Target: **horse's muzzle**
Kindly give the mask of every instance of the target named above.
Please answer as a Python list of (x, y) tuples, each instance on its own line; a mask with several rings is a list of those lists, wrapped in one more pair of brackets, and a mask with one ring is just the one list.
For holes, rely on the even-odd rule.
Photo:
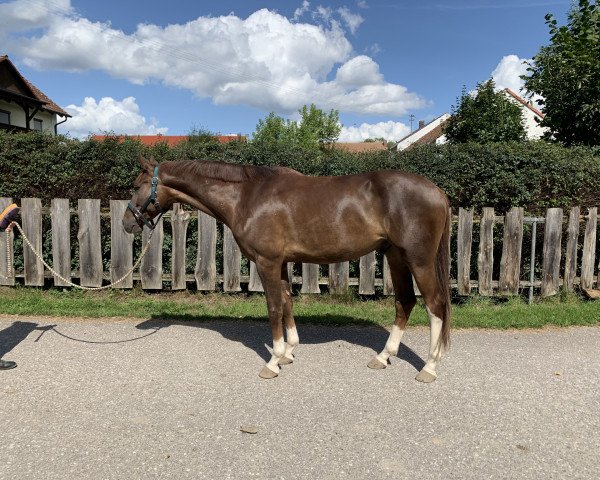
[(124, 230), (128, 233), (133, 234), (137, 234), (142, 232), (142, 226), (138, 222), (138, 221), (131, 212), (127, 211), (124, 216), (122, 222)]

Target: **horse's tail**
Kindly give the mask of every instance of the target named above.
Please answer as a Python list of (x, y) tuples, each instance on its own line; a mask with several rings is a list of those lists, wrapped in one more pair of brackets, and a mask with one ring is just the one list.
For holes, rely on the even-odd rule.
[(450, 342), (451, 307), (450, 294), (449, 253), (450, 247), (450, 236), (451, 216), (448, 202), (446, 202), (446, 218), (444, 228), (437, 252), (436, 261), (436, 274), (438, 285), (439, 293), (442, 298), (443, 307), (442, 314), (442, 328), (440, 340), (443, 348), (448, 349)]

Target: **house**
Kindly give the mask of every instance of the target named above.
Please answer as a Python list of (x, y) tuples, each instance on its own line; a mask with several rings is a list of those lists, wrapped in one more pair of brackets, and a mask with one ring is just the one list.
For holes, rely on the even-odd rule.
[[(419, 122), (419, 128), (399, 141), (396, 145), (397, 150), (405, 150), (419, 145), (432, 144), (445, 144), (447, 140), (444, 134), (444, 125), (451, 116), (446, 113), (427, 124), (422, 121)], [(547, 129), (542, 127), (538, 123), (544, 118), (544, 114), (540, 111), (530, 102), (506, 87), (502, 92), (506, 95), (508, 99), (521, 107), (523, 123), (528, 140), (537, 140), (541, 138)]]
[(16, 131), (22, 131), (37, 130), (57, 134), (57, 125), (65, 122), (71, 116), (19, 73), (17, 69), (5, 54), (0, 59), (0, 129)]
[(544, 114), (536, 108), (532, 104), (510, 89), (506, 87), (503, 91), (508, 98), (515, 103), (521, 106), (523, 122), (528, 140), (538, 140), (543, 136), (547, 129), (547, 128), (539, 126), (539, 122), (544, 119)]
[(436, 144), (442, 144), (447, 142), (446, 138), (444, 134), (444, 127), (450, 116), (447, 112), (428, 123), (426, 125), (424, 121), (419, 121), (419, 128), (402, 139), (397, 143), (395, 148), (400, 151), (409, 149), (419, 145)]
[[(170, 147), (172, 147), (180, 143), (189, 141), (190, 136), (186, 135), (182, 136), (156, 135), (91, 135), (93, 140), (101, 141), (110, 138), (115, 138), (122, 142), (128, 138), (140, 141), (143, 145), (152, 146), (163, 143)], [(217, 135), (214, 137), (219, 143), (224, 144), (234, 141), (247, 142), (247, 137), (240, 134), (231, 134), (229, 135)]]

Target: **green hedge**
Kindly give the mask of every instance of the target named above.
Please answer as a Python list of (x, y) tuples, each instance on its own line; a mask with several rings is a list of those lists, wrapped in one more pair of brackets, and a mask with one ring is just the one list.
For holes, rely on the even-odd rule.
[(479, 145), (474, 144), (419, 147), (404, 153), (388, 152), (353, 154), (335, 150), (317, 153), (295, 149), (266, 150), (255, 145), (237, 142), (221, 145), (214, 141), (190, 141), (169, 149), (164, 143), (153, 147), (142, 146), (138, 140), (128, 139), (121, 143), (115, 140), (96, 141), (91, 139), (83, 141), (37, 133), (11, 133), (0, 131), (0, 196), (17, 198), (36, 197), (48, 201), (52, 198), (100, 198), (104, 207), (110, 199), (130, 198), (133, 180), (139, 172), (138, 157), (152, 155), (159, 161), (190, 158), (220, 160), (243, 164), (288, 166), (310, 175), (341, 175), (381, 169), (397, 169), (419, 173), (431, 179), (448, 193), (453, 206), (476, 207), (490, 206), (502, 213), (512, 206), (523, 206), (530, 213), (541, 212), (548, 207), (600, 206), (600, 150), (582, 148), (570, 149), (541, 142)]

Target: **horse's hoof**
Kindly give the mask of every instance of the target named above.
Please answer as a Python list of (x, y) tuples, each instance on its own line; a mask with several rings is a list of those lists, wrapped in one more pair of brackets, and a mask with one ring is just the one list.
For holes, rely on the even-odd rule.
[(424, 383), (431, 383), (436, 380), (437, 376), (427, 371), (423, 370), (421, 370), (417, 375), (415, 378), (418, 381)]
[(368, 364), (367, 366), (372, 369), (384, 369), (386, 368), (386, 364), (382, 363), (377, 357), (374, 357)]
[(293, 359), (291, 359), (285, 356), (284, 356), (280, 358), (278, 362), (279, 365), (288, 365), (293, 363)]
[(270, 379), (274, 378), (278, 376), (278, 373), (275, 372), (270, 369), (266, 366), (265, 365), (259, 374), (259, 377), (265, 379)]

